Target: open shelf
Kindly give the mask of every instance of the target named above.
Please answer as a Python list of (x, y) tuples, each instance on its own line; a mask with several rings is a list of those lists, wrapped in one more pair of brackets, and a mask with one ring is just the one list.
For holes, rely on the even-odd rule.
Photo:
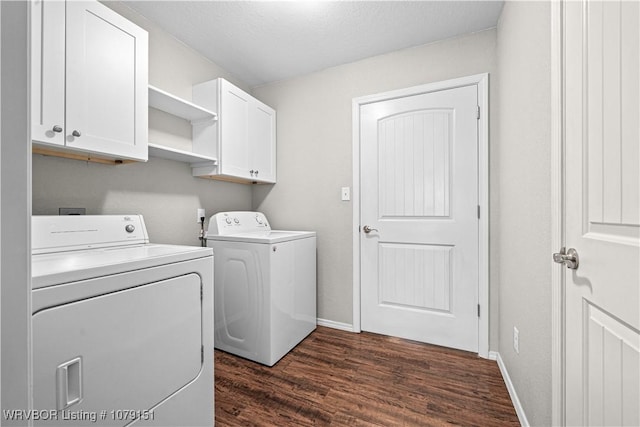
[(183, 99), (177, 97), (153, 86), (149, 85), (148, 90), (148, 100), (149, 106), (187, 120), (193, 124), (204, 121), (217, 120), (217, 114), (213, 112)]
[(193, 163), (210, 162), (217, 165), (217, 159), (212, 157), (201, 155), (195, 153), (177, 149), (152, 143), (148, 143), (149, 156), (188, 163)]

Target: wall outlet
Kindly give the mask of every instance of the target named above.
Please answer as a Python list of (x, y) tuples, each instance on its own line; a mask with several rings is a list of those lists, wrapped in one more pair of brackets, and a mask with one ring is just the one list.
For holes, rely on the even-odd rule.
[(341, 200), (344, 201), (349, 201), (350, 199), (350, 187), (342, 187), (341, 190)]
[(199, 225), (201, 222), (201, 218), (205, 218), (205, 209), (201, 208), (198, 208), (197, 211), (197, 216), (196, 221)]
[(513, 329), (513, 347), (516, 353), (519, 354), (519, 331), (515, 326)]

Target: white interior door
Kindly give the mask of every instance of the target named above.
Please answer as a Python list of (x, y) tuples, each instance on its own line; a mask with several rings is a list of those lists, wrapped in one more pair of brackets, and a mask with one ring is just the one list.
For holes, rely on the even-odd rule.
[(360, 110), (360, 190), (361, 216), (360, 220), (361, 324), (363, 330), (478, 352), (479, 221), (478, 214), (478, 86), (468, 86), (412, 95), (361, 105)]
[(579, 259), (578, 268), (565, 270), (565, 389), (566, 421), (568, 425), (597, 425), (640, 426), (640, 142), (640, 4), (636, 2), (565, 2), (565, 28), (564, 32), (566, 125), (565, 196), (565, 242), (567, 248), (576, 248)]

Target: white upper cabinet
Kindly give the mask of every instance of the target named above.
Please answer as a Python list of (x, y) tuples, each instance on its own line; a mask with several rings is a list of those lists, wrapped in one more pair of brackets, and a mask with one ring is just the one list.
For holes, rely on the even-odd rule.
[(276, 183), (276, 114), (274, 110), (222, 78), (219, 78), (193, 86), (193, 101), (218, 114), (218, 122), (194, 124), (193, 141), (194, 151), (216, 157), (219, 164), (212, 166), (193, 167), (194, 176), (208, 176), (219, 179), (255, 183)]
[(148, 33), (97, 1), (49, 1), (35, 0), (32, 6), (32, 138), (34, 143), (63, 147), (67, 150), (90, 153), (116, 159), (148, 160)]
[(276, 148), (275, 144), (276, 132), (276, 122), (275, 111), (268, 106), (254, 99), (254, 105), (250, 112), (249, 140), (251, 141), (251, 149), (249, 153), (249, 165), (254, 171), (254, 177), (257, 179), (275, 183), (276, 177)]

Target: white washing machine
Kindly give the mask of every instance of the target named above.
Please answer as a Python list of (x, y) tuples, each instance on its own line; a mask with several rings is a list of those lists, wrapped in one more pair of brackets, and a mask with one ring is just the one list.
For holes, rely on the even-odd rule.
[(316, 328), (316, 232), (271, 230), (268, 221), (261, 212), (222, 212), (211, 217), (207, 235), (208, 246), (213, 248), (215, 263), (215, 348), (267, 365), (272, 366)]
[(213, 258), (211, 248), (150, 244), (142, 216), (136, 215), (103, 216), (36, 216), (32, 217), (33, 405), (38, 415), (35, 425), (62, 425), (66, 426), (111, 425), (213, 426), (214, 412), (213, 319)]

